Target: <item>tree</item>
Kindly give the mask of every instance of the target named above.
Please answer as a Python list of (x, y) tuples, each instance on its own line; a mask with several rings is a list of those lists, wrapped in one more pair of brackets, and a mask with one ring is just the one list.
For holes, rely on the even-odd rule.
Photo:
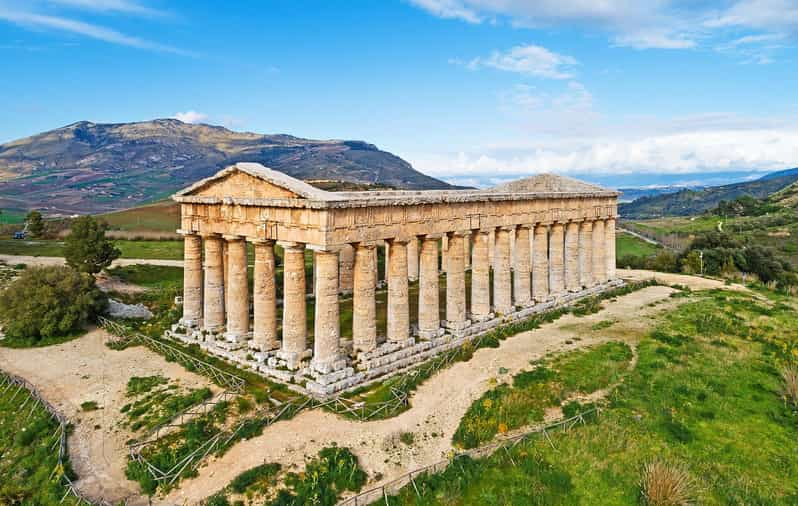
[(107, 224), (98, 222), (92, 216), (83, 216), (74, 220), (71, 225), (71, 232), (66, 238), (64, 248), (64, 255), (68, 265), (79, 271), (92, 274), (100, 272), (122, 254), (105, 235)]
[(34, 237), (39, 237), (43, 234), (44, 230), (44, 221), (41, 213), (35, 210), (33, 210), (28, 213), (26, 217), (27, 229), (29, 234)]
[(67, 336), (82, 329), (88, 321), (93, 320), (107, 308), (107, 299), (105, 294), (96, 287), (94, 277), (88, 274), (78, 272), (66, 266), (50, 266), (28, 268), (0, 294), (0, 316), (7, 339), (37, 343), (43, 339)]

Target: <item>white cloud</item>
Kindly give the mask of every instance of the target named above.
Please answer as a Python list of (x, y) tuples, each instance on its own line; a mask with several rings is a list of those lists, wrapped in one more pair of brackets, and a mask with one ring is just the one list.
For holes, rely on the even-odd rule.
[(476, 58), (467, 63), (467, 67), (473, 70), (487, 67), (505, 71), (553, 79), (569, 79), (574, 76), (568, 69), (578, 63), (574, 58), (556, 53), (540, 46), (530, 44), (528, 45), (516, 46), (505, 52), (495, 51), (487, 58)]
[(209, 118), (206, 114), (192, 110), (182, 112), (178, 112), (172, 117), (186, 123), (195, 124), (204, 122)]
[(608, 137), (592, 140), (571, 138), (557, 141), (543, 140), (526, 142), (502, 149), (442, 154), (421, 155), (411, 160), (418, 169), (439, 177), (463, 176), (467, 177), (529, 174), (545, 172), (586, 174), (679, 173), (708, 172), (735, 170), (776, 170), (798, 165), (798, 127), (783, 129), (729, 130), (700, 131), (632, 137)]
[(798, 4), (793, 0), (739, 0), (726, 10), (711, 17), (704, 24), (710, 28), (729, 27), (745, 27), (765, 30), (789, 32), (795, 34), (798, 30)]
[(161, 11), (141, 4), (141, 3), (129, 0), (47, 0), (52, 4), (75, 8), (101, 12), (113, 12), (146, 16), (161, 16), (165, 14)]
[(696, 41), (691, 37), (685, 34), (675, 33), (660, 29), (655, 29), (636, 31), (622, 35), (617, 36), (614, 41), (616, 45), (638, 49), (688, 49), (697, 46)]
[(33, 11), (7, 7), (0, 1), (0, 19), (23, 27), (40, 30), (46, 29), (70, 33), (114, 44), (158, 52), (170, 53), (185, 56), (193, 56), (193, 53), (171, 46), (162, 44), (122, 33), (113, 29), (65, 17), (38, 13)]

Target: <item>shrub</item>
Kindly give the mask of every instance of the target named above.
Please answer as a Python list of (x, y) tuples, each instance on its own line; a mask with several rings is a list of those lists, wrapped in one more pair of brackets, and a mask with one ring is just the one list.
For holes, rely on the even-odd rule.
[(15, 340), (23, 342), (17, 344), (30, 345), (41, 344), (41, 340), (69, 336), (84, 328), (85, 324), (104, 312), (107, 306), (107, 297), (96, 287), (94, 278), (90, 275), (77, 272), (69, 268), (52, 266), (26, 269), (0, 296), (0, 318), (3, 322), (6, 335), (11, 343)]
[(98, 273), (108, 266), (122, 254), (105, 235), (107, 224), (98, 222), (91, 216), (84, 216), (73, 220), (71, 228), (71, 233), (66, 237), (63, 251), (68, 265), (81, 272), (92, 273)]
[(230, 489), (237, 494), (241, 494), (247, 491), (253, 485), (264, 480), (273, 478), (280, 470), (280, 464), (270, 463), (254, 467), (238, 475), (230, 484)]
[(81, 409), (84, 411), (94, 411), (99, 409), (98, 403), (95, 401), (86, 401), (81, 404)]
[(798, 367), (794, 365), (791, 365), (781, 368), (781, 375), (784, 382), (783, 390), (783, 394), (786, 400), (792, 403), (796, 407), (798, 407)]
[(651, 506), (679, 506), (691, 504), (693, 481), (687, 472), (678, 467), (666, 464), (660, 461), (653, 461), (645, 464), (640, 485), (642, 498), (644, 503)]

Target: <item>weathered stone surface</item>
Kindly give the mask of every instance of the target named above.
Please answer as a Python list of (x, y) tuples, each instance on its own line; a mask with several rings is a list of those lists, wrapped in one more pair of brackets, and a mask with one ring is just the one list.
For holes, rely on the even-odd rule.
[(511, 293), (510, 234), (510, 230), (506, 228), (498, 228), (495, 234), (496, 239), (493, 282), (494, 311), (499, 314), (506, 314), (511, 312), (513, 308)]
[(419, 318), (418, 325), (420, 338), (429, 339), (438, 335), (440, 327), (438, 253), (438, 242), (437, 238), (424, 237), (421, 242), (419, 284)]
[(551, 228), (549, 240), (549, 270), (550, 274), (549, 281), (550, 294), (558, 295), (565, 291), (564, 276), (564, 225), (560, 223), (554, 223)]
[(580, 283), (582, 287), (587, 287), (593, 285), (592, 266), (592, 222), (586, 220), (580, 224), (579, 241), (579, 257)]
[(466, 314), (466, 294), (464, 256), (463, 237), (463, 232), (455, 232), (448, 235), (447, 271), (446, 276), (446, 324), (448, 329), (459, 330), (463, 328), (467, 325)]
[(232, 342), (242, 342), (249, 335), (249, 298), (246, 242), (240, 237), (229, 235), (226, 239), (228, 251), (228, 258), (227, 267), (228, 271), (227, 282), (227, 327), (226, 338)]
[(142, 304), (126, 304), (113, 299), (109, 299), (108, 304), (108, 315), (114, 317), (120, 318), (141, 319), (148, 319), (152, 318), (153, 314), (147, 307)]
[(479, 230), (473, 234), (472, 274), (471, 293), (471, 317), (472, 321), (480, 321), (488, 318), (491, 312), (490, 301), (490, 277), (489, 242), (489, 231)]
[(338, 269), (339, 263), (338, 252), (318, 250), (314, 252), (314, 259), (317, 266), (317, 277), (314, 319), (314, 346), (312, 364), (313, 368), (318, 371), (328, 371), (333, 363), (339, 359), (339, 350), (340, 328), (339, 318), (338, 285), (339, 276)]
[(373, 350), (377, 345), (375, 283), (374, 279), (377, 275), (376, 254), (376, 246), (362, 243), (357, 245), (355, 255), (353, 306), (353, 346), (355, 352), (367, 352)]
[(606, 272), (605, 249), (604, 240), (605, 242), (605, 229), (603, 220), (595, 220), (593, 223), (592, 246), (592, 271), (594, 283), (603, 283), (606, 279)]
[(549, 281), (548, 244), (548, 228), (544, 225), (536, 225), (534, 229), (533, 254), (533, 297), (536, 302), (546, 301), (549, 296)]
[(410, 325), (409, 318), (409, 311), (407, 265), (407, 255), (406, 242), (395, 239), (390, 241), (390, 255), (389, 259), (390, 265), (390, 276), (388, 280), (387, 338), (392, 341), (401, 341), (408, 338)]
[(306, 292), (304, 249), (304, 244), (290, 243), (282, 243), (284, 251), (284, 292), (283, 315), (283, 339), (281, 351), (285, 352), (286, 355), (303, 353), (307, 348)]
[(211, 332), (218, 332), (223, 330), (225, 322), (225, 311), (224, 302), (225, 294), (224, 283), (222, 237), (214, 235), (204, 237), (205, 263), (203, 297), (204, 301), (203, 314), (204, 318), (203, 325), (204, 329)]
[(605, 238), (604, 242), (605, 248), (605, 258), (606, 262), (605, 275), (606, 279), (611, 280), (616, 279), (616, 231), (615, 233), (616, 225), (615, 219), (607, 219), (605, 223)]
[(418, 239), (414, 237), (408, 240), (407, 247), (408, 269), (408, 280), (412, 282), (418, 280), (419, 276), (419, 254)]
[(514, 279), (513, 288), (514, 302), (516, 306), (525, 306), (531, 304), (531, 268), (530, 263), (531, 259), (530, 250), (530, 227), (527, 225), (521, 225), (515, 230), (514, 273)]
[(570, 222), (566, 225), (565, 232), (564, 254), (565, 258), (565, 286), (566, 290), (573, 292), (577, 291), (581, 288), (579, 266), (579, 223), (574, 222)]
[(354, 278), (354, 261), (355, 253), (354, 249), (350, 244), (342, 245), (339, 251), (339, 291), (344, 294), (349, 294), (353, 292)]
[(277, 317), (276, 298), (274, 242), (265, 240), (254, 243), (255, 256), (253, 300), (254, 318), (253, 340), (251, 346), (262, 351), (269, 351), (279, 348), (279, 341), (277, 331)]
[(196, 327), (201, 324), (202, 316), (202, 306), (203, 302), (202, 293), (203, 274), (202, 269), (202, 241), (201, 237), (195, 234), (184, 234), (184, 280), (183, 303), (183, 316), (181, 323), (190, 327)]

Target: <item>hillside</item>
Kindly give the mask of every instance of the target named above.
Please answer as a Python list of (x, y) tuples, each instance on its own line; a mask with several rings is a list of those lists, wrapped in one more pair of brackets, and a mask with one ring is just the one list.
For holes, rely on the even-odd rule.
[(678, 192), (640, 198), (630, 203), (620, 204), (619, 211), (624, 218), (638, 219), (655, 218), (666, 216), (688, 216), (702, 213), (717, 206), (721, 200), (733, 200), (744, 195), (748, 195), (758, 198), (763, 199), (797, 181), (798, 181), (798, 171), (793, 172), (785, 171), (784, 175), (776, 173), (771, 177), (766, 176), (753, 181), (705, 188), (700, 190), (686, 189)]
[(777, 192), (771, 195), (769, 199), (772, 203), (786, 207), (789, 207), (798, 209), (798, 181), (783, 188)]
[(164, 197), (190, 183), (210, 175), (224, 166), (241, 161), (258, 162), (303, 180), (332, 180), (383, 185), (406, 189), (448, 188), (448, 184), (419, 172), (401, 158), (362, 141), (312, 140), (285, 135), (265, 135), (233, 131), (217, 126), (184, 123), (173, 119), (160, 119), (146, 122), (114, 124), (76, 123), (34, 136), (0, 145), (0, 208), (24, 209), (42, 208), (51, 213), (104, 212), (127, 208)]

